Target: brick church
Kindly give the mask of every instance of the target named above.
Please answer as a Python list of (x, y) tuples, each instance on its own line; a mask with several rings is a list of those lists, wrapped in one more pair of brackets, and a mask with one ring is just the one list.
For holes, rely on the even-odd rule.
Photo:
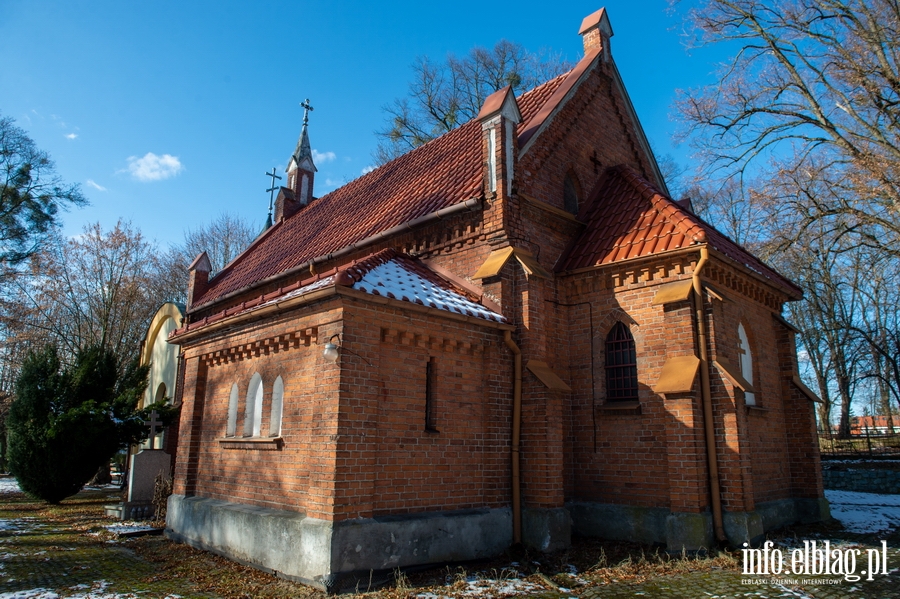
[(584, 56), (572, 70), (516, 97), (508, 87), (488, 97), (477, 118), (322, 197), (313, 197), (314, 167), (306, 120), (275, 205), (273, 224), (241, 255), (213, 277), (205, 253), (191, 264), (187, 317), (168, 339), (183, 351), (182, 406), (174, 491), (169, 504), (167, 532), (171, 537), (327, 590), (347, 588), (395, 568), (493, 556), (518, 541), (544, 552), (566, 548), (574, 534), (657, 543), (676, 553), (757, 541), (773, 527), (827, 518), (814, 424), (813, 393), (798, 379), (794, 328), (780, 316), (785, 302), (801, 299), (802, 290), (692, 213), (690, 202), (671, 200), (609, 50), (613, 31), (604, 9), (583, 19)]

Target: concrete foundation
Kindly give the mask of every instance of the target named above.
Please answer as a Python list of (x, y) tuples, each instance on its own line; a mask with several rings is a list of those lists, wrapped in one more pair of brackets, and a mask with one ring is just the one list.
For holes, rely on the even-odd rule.
[(309, 517), (299, 513), (255, 507), (210, 499), (174, 495), (169, 498), (166, 533), (168, 537), (215, 553), (291, 580), (299, 581), (329, 592), (363, 590), (386, 582), (395, 568), (477, 559), (498, 555), (512, 543), (512, 518), (510, 509), (469, 510), (352, 520), (333, 523)]
[[(166, 536), (260, 569), (331, 592), (364, 591), (389, 581), (394, 569), (487, 558), (499, 554), (512, 544), (512, 514), (509, 508), (452, 511), (330, 522), (305, 516), (301, 513), (256, 507), (203, 498), (174, 495), (169, 498)], [(665, 545), (669, 553), (699, 553), (716, 547), (711, 513), (673, 513), (664, 508), (648, 508), (575, 501), (559, 509), (527, 509), (523, 511), (523, 541), (530, 547), (547, 552), (568, 548), (573, 535)], [(830, 518), (825, 499), (789, 499), (758, 504), (756, 511), (724, 513), (723, 518), (729, 544), (739, 549), (744, 542), (754, 545), (761, 541), (765, 531), (790, 524), (817, 521)]]
[(664, 508), (651, 508), (587, 502), (573, 502), (566, 505), (573, 519), (573, 534), (577, 536), (597, 537), (611, 540), (632, 541), (650, 544), (665, 543), (665, 523), (670, 511)]
[(666, 552), (674, 554), (690, 554), (705, 553), (714, 548), (715, 544), (714, 530), (711, 513), (707, 512), (700, 513), (670, 513), (666, 519)]
[[(723, 512), (723, 525), (728, 542), (731, 547), (740, 548), (746, 543), (750, 546), (756, 547), (764, 540), (765, 532), (762, 515), (757, 511), (749, 512)], [(774, 526), (771, 528), (776, 528), (779, 526)]]
[[(573, 535), (596, 537), (612, 540), (633, 541), (651, 544), (664, 544), (669, 553), (693, 553), (705, 551), (716, 546), (711, 512), (693, 513), (673, 513), (664, 508), (652, 508), (588, 502), (572, 502), (566, 505), (573, 522), (572, 529)], [(723, 512), (723, 524), (729, 545), (735, 548), (741, 548), (745, 542), (755, 546), (763, 540), (765, 532), (796, 523), (807, 523), (830, 520), (830, 513), (827, 500), (823, 499), (788, 499), (757, 504), (755, 512)]]
[(550, 552), (567, 548), (571, 545), (572, 527), (572, 518), (567, 508), (559, 508), (555, 509), (524, 509), (522, 516), (522, 540), (525, 545), (543, 552)]

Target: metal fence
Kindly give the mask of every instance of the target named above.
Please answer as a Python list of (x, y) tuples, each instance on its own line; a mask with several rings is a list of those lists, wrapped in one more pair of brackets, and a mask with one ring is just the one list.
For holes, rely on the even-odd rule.
[(874, 431), (865, 431), (859, 434), (852, 434), (850, 438), (840, 439), (832, 432), (819, 430), (819, 441), (820, 451), (823, 457), (834, 457), (838, 456), (851, 457), (876, 457), (887, 456), (900, 457), (900, 433), (885, 433)]

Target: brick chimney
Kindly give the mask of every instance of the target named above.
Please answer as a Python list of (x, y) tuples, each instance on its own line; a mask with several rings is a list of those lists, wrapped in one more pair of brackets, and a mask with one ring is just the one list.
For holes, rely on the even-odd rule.
[(610, 38), (614, 35), (605, 7), (584, 18), (580, 28), (579, 33), (583, 39), (584, 50), (586, 55), (591, 51), (598, 48), (604, 52), (604, 60), (608, 60), (611, 53)]
[(187, 300), (187, 308), (189, 308), (194, 304), (196, 299), (202, 296), (204, 292), (208, 289), (209, 275), (211, 271), (211, 264), (207, 254), (204, 250), (195, 259), (188, 268), (189, 276)]
[(300, 210), (302, 204), (297, 200), (293, 190), (286, 187), (281, 187), (278, 195), (275, 200), (274, 209), (274, 219), (273, 224), (291, 216)]
[(485, 172), (485, 196), (495, 195), (508, 197), (512, 193), (513, 181), (518, 153), (517, 144), (518, 140), (515, 134), (515, 127), (522, 119), (516, 99), (510, 85), (487, 97), (477, 117), (482, 124)]

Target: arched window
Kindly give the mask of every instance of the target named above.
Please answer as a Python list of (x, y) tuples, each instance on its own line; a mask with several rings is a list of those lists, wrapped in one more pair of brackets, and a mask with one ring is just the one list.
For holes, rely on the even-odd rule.
[[(753, 359), (748, 337), (742, 323), (738, 327), (740, 362), (741, 374), (746, 381), (752, 385), (754, 384), (753, 375)], [(744, 392), (745, 405), (756, 405), (755, 394), (750, 392)]]
[(228, 437), (234, 437), (236, 433), (236, 426), (239, 398), (239, 388), (235, 382), (232, 386), (229, 399), (227, 420), (226, 435)]
[(606, 380), (606, 396), (608, 401), (638, 401), (638, 391), (636, 353), (635, 342), (627, 326), (621, 322), (617, 322), (612, 328), (606, 338), (605, 360)]
[(278, 437), (281, 433), (281, 426), (283, 407), (283, 402), (284, 386), (282, 377), (278, 376), (273, 384), (272, 395), (270, 419), (269, 432), (269, 437)]
[(247, 392), (244, 425), (244, 437), (260, 437), (263, 395), (263, 383), (260, 375), (256, 372), (252, 377)]
[(580, 203), (577, 186), (571, 174), (566, 174), (564, 181), (563, 197), (565, 210), (577, 216), (579, 208)]
[(159, 402), (165, 399), (167, 390), (165, 383), (161, 382), (157, 388), (155, 396), (154, 402)]

